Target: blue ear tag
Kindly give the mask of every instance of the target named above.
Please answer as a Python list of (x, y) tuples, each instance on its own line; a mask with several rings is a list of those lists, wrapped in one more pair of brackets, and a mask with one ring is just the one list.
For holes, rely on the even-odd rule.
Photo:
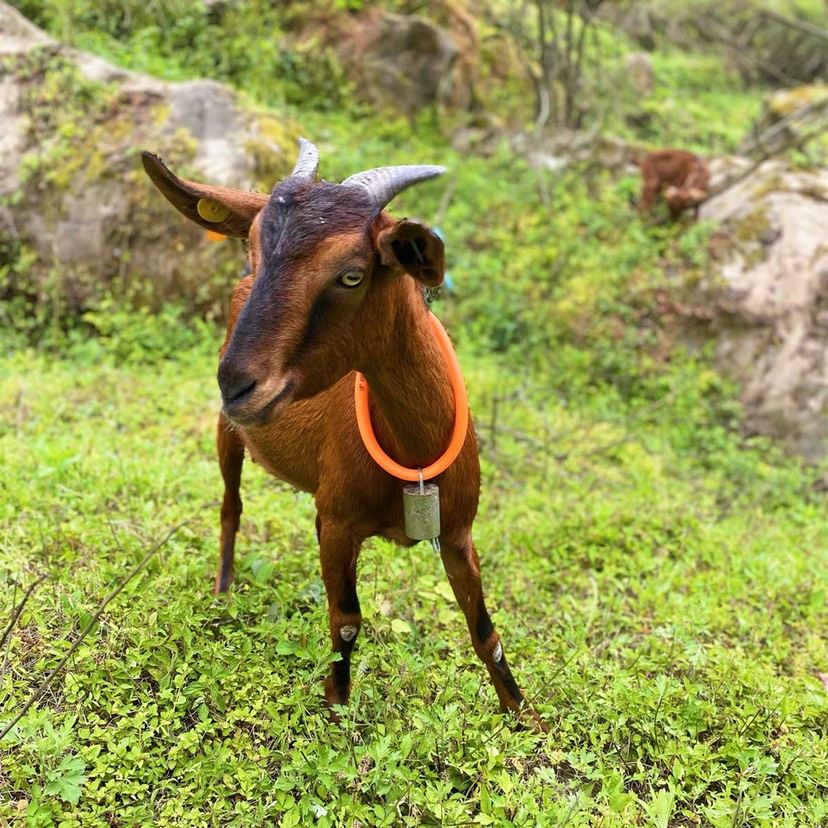
[[(443, 283), (441, 288), (447, 291), (452, 291), (454, 287), (454, 281), (449, 272), (445, 270)], [(444, 235), (440, 227), (432, 227), (432, 230), (437, 237), (442, 241), (444, 241)]]

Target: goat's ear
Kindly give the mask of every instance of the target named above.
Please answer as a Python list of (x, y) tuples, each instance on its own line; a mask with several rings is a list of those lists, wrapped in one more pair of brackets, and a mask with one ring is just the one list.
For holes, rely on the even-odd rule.
[(444, 246), (442, 241), (429, 227), (417, 221), (404, 219), (397, 222), (391, 227), (380, 232), (377, 239), (377, 244), (381, 263), (388, 267), (401, 269), (428, 287), (436, 287), (442, 283), (445, 270)]
[(267, 202), (268, 195), (197, 183), (180, 179), (171, 172), (158, 157), (148, 152), (143, 152), (142, 159), (144, 168), (149, 177), (169, 202), (187, 218), (205, 228), (227, 236), (239, 238), (247, 238), (251, 223)]

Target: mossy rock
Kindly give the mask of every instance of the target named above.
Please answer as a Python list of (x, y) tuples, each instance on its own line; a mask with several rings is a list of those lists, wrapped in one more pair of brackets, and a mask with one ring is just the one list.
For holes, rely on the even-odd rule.
[(14, 229), (14, 239), (0, 250), (0, 298), (22, 307), (36, 335), (38, 326), (57, 316), (69, 324), (111, 302), (155, 310), (168, 301), (183, 304), (199, 315), (223, 317), (232, 287), (242, 270), (244, 253), (239, 242), (212, 243), (203, 231), (176, 213), (145, 176), (140, 161), (141, 150), (156, 152), (181, 177), (245, 189), (268, 190), (293, 167), (299, 130), (291, 120), (256, 109), (228, 87), (211, 81), (170, 83), (124, 71), (83, 53), (58, 45), (27, 23), (33, 35), (28, 42), (16, 37), (11, 50), (0, 26), (0, 52), (7, 51), (0, 64), (0, 80), (4, 88), (0, 110), (15, 140), (0, 157), (0, 221)]

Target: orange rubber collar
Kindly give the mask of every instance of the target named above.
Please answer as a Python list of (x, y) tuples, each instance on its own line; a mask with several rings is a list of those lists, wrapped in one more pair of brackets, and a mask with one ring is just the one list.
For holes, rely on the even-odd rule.
[[(448, 366), (455, 403), (455, 420), (451, 442), (443, 455), (432, 464), (422, 469), (423, 480), (433, 478), (445, 471), (458, 456), (464, 444), (468, 425), (468, 400), (459, 362), (448, 335), (440, 322), (435, 315), (429, 311), (429, 319)], [(381, 468), (390, 474), (403, 480), (414, 482), (420, 481), (420, 471), (402, 466), (389, 457), (378, 443), (371, 423), (368, 398), (368, 384), (361, 372), (356, 372), (355, 389), (355, 404), (358, 427), (364, 444), (370, 455)]]

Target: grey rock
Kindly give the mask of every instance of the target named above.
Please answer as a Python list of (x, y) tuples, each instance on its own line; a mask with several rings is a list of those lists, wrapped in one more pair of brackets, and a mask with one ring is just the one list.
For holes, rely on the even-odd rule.
[[(713, 240), (717, 260), (715, 269), (692, 293), (696, 306), (704, 305), (710, 313), (718, 365), (740, 383), (750, 430), (783, 440), (795, 453), (814, 461), (825, 456), (828, 445), (828, 269), (828, 169), (805, 172), (791, 169), (781, 162), (767, 162), (745, 180), (708, 201), (701, 207), (701, 219), (714, 221), (721, 225)], [(713, 185), (749, 163), (738, 160), (712, 163)]]
[[(0, 55), (11, 56), (11, 69), (0, 76), (0, 197), (14, 195), (0, 217), (0, 232), (7, 232), (35, 251), (37, 260), (26, 278), (36, 291), (57, 273), (62, 307), (75, 312), (83, 310), (88, 299), (113, 286), (139, 282), (148, 284), (147, 298), (153, 304), (200, 295), (206, 303), (221, 307), (230, 291), (208, 295), (203, 273), (211, 274), (222, 261), (240, 257), (237, 245), (215, 245), (205, 240), (204, 232), (178, 215), (142, 174), (138, 150), (146, 149), (166, 157), (186, 158), (185, 177), (242, 189), (255, 189), (258, 163), (289, 173), (295, 150), (292, 136), (286, 149), (270, 138), (273, 122), (265, 133), (259, 114), (244, 108), (234, 90), (210, 80), (170, 83), (117, 67), (97, 57), (59, 44), (0, 0)], [(15, 69), (28, 53), (46, 48), (57, 59), (69, 62), (89, 81), (106, 85), (100, 92), (113, 100), (96, 118), (112, 118), (111, 123), (76, 123), (84, 132), (76, 144), (80, 163), (68, 187), (55, 185), (49, 176), (23, 180), (20, 173), (29, 157), (48, 164), (49, 155), (40, 155), (45, 136), (33, 136), (23, 100), (30, 79)], [(273, 181), (261, 183), (269, 189)]]
[(26, 18), (8, 3), (0, 2), (0, 56), (18, 54), (23, 53), (36, 46), (42, 46), (55, 45), (55, 41)]
[(458, 56), (458, 48), (451, 36), (429, 20), (420, 16), (385, 13), (366, 30), (364, 47), (355, 53), (352, 45), (345, 44), (345, 55), (361, 62), (362, 95), (382, 106), (389, 106), (413, 118), (425, 108), (438, 103), (442, 87), (451, 82), (452, 68)]

